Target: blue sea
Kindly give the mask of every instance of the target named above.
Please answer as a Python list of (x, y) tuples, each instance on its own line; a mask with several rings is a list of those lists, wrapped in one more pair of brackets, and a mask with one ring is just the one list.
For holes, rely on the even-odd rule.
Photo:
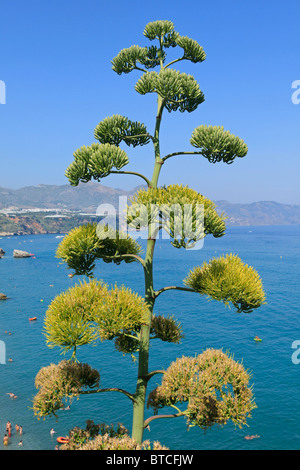
[[(206, 260), (224, 253), (235, 253), (260, 273), (267, 296), (267, 304), (249, 314), (239, 314), (220, 303), (211, 301), (192, 292), (167, 291), (160, 295), (155, 304), (155, 312), (163, 314), (173, 314), (181, 323), (185, 336), (180, 346), (153, 340), (150, 352), (150, 370), (165, 368), (178, 357), (197, 354), (210, 347), (229, 351), (252, 372), (252, 383), (257, 407), (248, 421), (248, 426), (240, 429), (231, 424), (221, 427), (214, 427), (206, 432), (194, 427), (188, 430), (184, 418), (152, 420), (150, 431), (145, 431), (144, 438), (159, 441), (172, 450), (300, 450), (300, 410), (299, 401), (300, 379), (300, 364), (296, 359), (300, 357), (292, 346), (300, 339), (299, 305), (300, 253), (300, 226), (260, 226), (256, 227), (228, 227), (226, 235), (219, 239), (207, 236), (201, 251), (176, 249), (166, 240), (158, 240), (155, 251), (155, 289), (170, 285), (181, 285), (190, 269)], [(78, 282), (78, 278), (69, 278), (67, 269), (54, 255), (60, 240), (55, 234), (30, 236), (2, 237), (0, 245), (7, 254), (0, 261), (0, 290), (11, 299), (0, 302), (0, 339), (6, 348), (6, 361), (0, 367), (0, 450), (51, 450), (55, 448), (57, 435), (65, 435), (76, 425), (84, 427), (87, 419), (93, 419), (95, 423), (122, 423), (131, 430), (131, 401), (121, 394), (112, 392), (82, 397), (71, 404), (70, 410), (59, 411), (58, 421), (53, 417), (38, 421), (31, 408), (35, 392), (35, 377), (40, 368), (64, 359), (59, 350), (47, 348), (43, 331), (43, 320), (47, 307), (54, 297)], [(96, 347), (79, 349), (78, 359), (98, 369), (101, 375), (101, 387), (118, 387), (134, 392), (138, 366), (130, 358), (116, 351), (112, 342), (105, 342)], [(99, 262), (94, 275), (110, 284), (124, 284), (143, 295), (144, 282), (142, 269), (138, 263), (116, 265)], [(7, 420), (12, 423), (13, 432), (8, 447), (4, 448), (2, 442)], [(13, 249), (22, 249), (34, 254), (35, 258), (13, 259)], [(149, 392), (157, 385), (160, 375), (156, 375), (149, 383)], [(24, 428), (22, 437), (14, 431), (16, 423)], [(259, 344), (253, 340), (256, 335), (263, 339)], [(244, 439), (248, 435), (260, 436), (251, 440)], [(7, 393), (14, 393), (18, 398), (12, 399)], [(37, 316), (37, 320), (31, 323), (28, 318)], [(146, 417), (151, 416), (151, 410), (146, 410)], [(21, 438), (24, 447), (17, 447)], [(51, 427), (57, 432), (51, 436)], [(145, 240), (140, 241), (145, 247)]]

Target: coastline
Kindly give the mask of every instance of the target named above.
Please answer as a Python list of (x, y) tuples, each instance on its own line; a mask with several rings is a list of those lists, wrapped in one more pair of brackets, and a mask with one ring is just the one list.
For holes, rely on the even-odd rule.
[[(79, 225), (75, 225), (67, 230), (44, 231), (35, 231), (29, 230), (31, 231), (4, 232), (0, 232), (0, 239), (7, 237), (19, 236), (40, 235), (64, 235), (74, 228)], [(226, 227), (243, 227), (247, 228), (256, 227), (296, 227), (300, 225), (300, 223), (270, 224), (232, 224), (228, 223)], [(87, 223), (89, 222), (84, 222)]]

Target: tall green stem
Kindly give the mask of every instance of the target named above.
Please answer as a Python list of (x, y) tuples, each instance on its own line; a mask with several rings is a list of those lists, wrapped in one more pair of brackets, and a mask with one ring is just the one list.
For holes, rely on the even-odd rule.
[[(149, 226), (148, 231), (148, 236), (146, 252), (144, 263), (145, 289), (145, 301), (148, 306), (148, 316), (147, 323), (141, 327), (140, 338), (138, 373), (136, 391), (134, 395), (132, 433), (132, 437), (139, 443), (143, 441), (144, 423), (144, 416), (146, 396), (146, 392), (148, 380), (149, 349), (150, 341), (150, 331), (153, 311), (155, 300), (153, 278), (153, 259), (155, 243), (155, 239), (153, 238)], [(154, 145), (155, 159), (153, 174), (150, 187), (157, 188), (158, 179), (163, 162), (160, 155), (159, 138), (159, 134), (164, 102), (162, 98), (158, 95), (158, 107), (156, 121), (155, 132), (153, 141)]]

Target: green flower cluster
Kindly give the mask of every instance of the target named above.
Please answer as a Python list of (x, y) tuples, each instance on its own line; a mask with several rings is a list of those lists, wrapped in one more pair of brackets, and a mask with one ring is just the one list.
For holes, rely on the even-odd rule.
[(248, 151), (248, 148), (244, 141), (238, 137), (233, 135), (229, 131), (225, 131), (223, 126), (213, 126), (201, 125), (194, 130), (190, 141), (193, 146), (197, 148), (201, 148), (202, 155), (212, 163), (223, 161), (224, 163), (231, 164), (236, 157), (245, 157)]
[(195, 110), (204, 100), (204, 95), (200, 89), (198, 84), (192, 75), (188, 75), (185, 73), (181, 73), (173, 69), (164, 68), (158, 73), (154, 71), (144, 73), (135, 85), (135, 90), (142, 95), (155, 92), (159, 94), (165, 101), (165, 107), (169, 112), (178, 110), (182, 112), (186, 111), (191, 112)]
[(138, 63), (146, 68), (146, 69), (156, 67), (160, 62), (160, 51), (154, 46), (148, 47), (150, 48), (133, 45), (131, 47), (122, 49), (118, 54), (111, 62), (113, 71), (120, 75), (123, 73), (127, 74), (128, 73), (135, 69), (140, 70)]
[[(175, 40), (178, 34), (174, 30), (174, 26), (173, 22), (166, 20), (157, 20), (159, 21), (150, 22), (147, 24), (143, 32), (144, 36), (150, 40), (159, 39), (157, 40), (162, 40), (162, 44), (166, 47), (175, 46)], [(173, 39), (172, 43), (170, 43), (170, 36), (171, 34)]]
[(70, 184), (74, 186), (78, 185), (80, 181), (87, 182), (93, 178), (98, 181), (107, 176), (108, 176), (113, 169), (119, 170), (129, 163), (129, 160), (126, 152), (115, 145), (108, 143), (101, 144), (97, 143), (92, 143), (91, 146), (83, 146), (75, 151), (73, 155), (75, 160), (70, 164), (65, 173), (65, 175), (69, 180)]
[[(166, 59), (166, 53), (165, 49), (178, 46), (183, 49), (183, 56), (171, 63), (181, 60), (188, 60), (194, 63), (202, 62), (206, 57), (202, 47), (194, 40), (185, 36), (181, 36), (174, 30), (174, 24), (170, 21), (155, 21), (147, 24), (143, 35), (151, 41), (157, 39), (159, 42), (159, 46), (141, 47), (136, 45), (123, 49), (119, 53), (112, 61), (112, 68), (117, 74), (128, 73), (135, 69), (145, 72), (135, 86), (136, 91), (141, 94), (156, 92), (165, 100), (165, 107), (169, 112), (178, 110), (182, 112), (186, 111), (191, 112), (195, 110), (204, 100), (204, 96), (199, 87), (195, 79), (190, 75), (168, 68), (169, 64), (163, 67)], [(149, 72), (146, 70), (154, 67), (161, 65), (161, 69), (159, 73), (153, 71)]]
[(136, 121), (132, 121), (124, 116), (118, 115), (114, 115), (103, 120), (96, 126), (94, 133), (95, 138), (102, 144), (109, 143), (118, 146), (123, 141), (129, 146), (146, 145), (151, 140), (147, 132), (146, 126)]
[(182, 36), (178, 35), (176, 39), (176, 44), (182, 48), (183, 48), (184, 52), (183, 58), (189, 60), (194, 63), (196, 63), (204, 61), (206, 57), (206, 55), (203, 49), (198, 43), (198, 42), (186, 36)]

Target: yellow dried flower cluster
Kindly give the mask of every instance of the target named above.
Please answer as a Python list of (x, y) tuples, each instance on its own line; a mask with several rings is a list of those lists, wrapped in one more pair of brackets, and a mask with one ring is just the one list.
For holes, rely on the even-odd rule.
[(125, 330), (134, 330), (146, 321), (148, 313), (148, 308), (142, 297), (123, 286), (109, 289), (107, 285), (95, 280), (87, 282), (82, 282), (56, 297), (51, 303), (46, 313), (44, 325), (45, 333), (49, 347), (59, 346), (65, 351), (75, 349), (79, 346), (93, 343), (98, 340), (112, 339)]
[(237, 255), (227, 254), (226, 256), (222, 256), (203, 263), (202, 267), (197, 267), (192, 270), (184, 281), (185, 284), (201, 294), (207, 295), (211, 299), (222, 301), (227, 305), (231, 302), (238, 312), (249, 312), (265, 303), (265, 295), (260, 277), (255, 269), (243, 263)]
[[(76, 275), (86, 275), (92, 277), (96, 259), (102, 259), (106, 262), (114, 262), (118, 265), (122, 260), (123, 254), (131, 254), (135, 255), (140, 253), (141, 249), (140, 245), (134, 240), (127, 235), (122, 235), (116, 230), (113, 235), (111, 229), (103, 227), (99, 224), (94, 223), (83, 225), (73, 229), (66, 235), (57, 248), (56, 257), (61, 259), (67, 264), (69, 268), (74, 270)], [(134, 262), (134, 258), (127, 257), (124, 262)]]
[(190, 426), (198, 426), (204, 429), (208, 428), (215, 424), (224, 425), (229, 419), (239, 426), (246, 424), (246, 418), (250, 416), (252, 410), (255, 406), (252, 395), (252, 391), (249, 385), (250, 376), (243, 366), (221, 350), (208, 349), (197, 357), (182, 357), (173, 362), (163, 375), (162, 384), (149, 394), (148, 405), (154, 408), (156, 413), (162, 407), (175, 405), (176, 403), (187, 402), (188, 406), (184, 412)]
[(163, 228), (168, 234), (172, 240), (171, 243), (177, 248), (189, 246), (193, 242), (200, 240), (207, 234), (211, 234), (215, 237), (220, 237), (224, 235), (225, 231), (225, 218), (217, 213), (216, 206), (213, 202), (194, 190), (186, 186), (180, 185), (171, 185), (166, 187), (141, 189), (128, 201), (132, 204), (128, 206), (128, 222), (129, 226), (133, 223), (142, 226), (152, 226), (155, 231), (155, 224), (159, 228)]

